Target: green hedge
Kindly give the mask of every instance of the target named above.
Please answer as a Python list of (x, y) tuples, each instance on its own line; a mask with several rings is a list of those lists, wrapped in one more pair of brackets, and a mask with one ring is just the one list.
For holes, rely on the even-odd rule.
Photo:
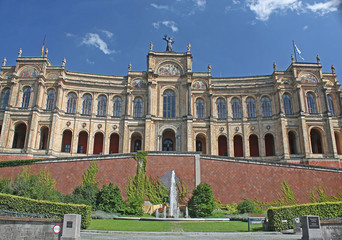
[(25, 165), (29, 165), (33, 163), (46, 160), (47, 159), (27, 159), (23, 160), (14, 160), (4, 161), (0, 161), (0, 168), (7, 167), (21, 166)]
[(58, 203), (40, 200), (36, 200), (28, 198), (5, 194), (0, 193), (0, 205), (7, 205), (10, 209), (8, 210), (26, 213), (31, 213), (42, 214), (46, 218), (50, 218), (54, 215), (60, 215), (62, 219), (65, 214), (78, 214), (82, 215), (81, 226), (84, 230), (86, 228), (90, 225), (91, 219), (91, 207), (87, 205), (68, 204), (62, 203)]
[[(342, 218), (342, 202), (325, 202), (323, 203), (319, 203), (305, 204), (289, 206), (284, 207), (270, 208), (267, 213), (269, 221), (270, 230), (280, 231), (286, 229), (293, 228), (293, 218), (302, 216), (307, 215), (315, 215), (320, 216), (321, 219), (328, 218)], [(287, 223), (281, 221), (283, 220), (287, 220)]]

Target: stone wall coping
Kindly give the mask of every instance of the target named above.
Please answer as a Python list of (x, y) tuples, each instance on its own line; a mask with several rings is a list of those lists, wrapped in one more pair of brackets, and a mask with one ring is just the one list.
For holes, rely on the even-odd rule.
[[(231, 158), (223, 156), (218, 156), (208, 155), (202, 154), (198, 152), (164, 152), (152, 151), (147, 154), (153, 156), (200, 156), (201, 159), (208, 160), (222, 161), (235, 162), (241, 163), (262, 165), (282, 167), (288, 167), (302, 169), (315, 170), (320, 171), (337, 172), (342, 173), (342, 169), (338, 168), (327, 167), (302, 164), (289, 163), (277, 161), (257, 160), (241, 158)], [(86, 156), (76, 157), (68, 157), (48, 159), (38, 162), (32, 164), (54, 163), (65, 162), (84, 161), (101, 160), (106, 160), (128, 158), (134, 158), (134, 153), (123, 153), (121, 154), (99, 155)], [(326, 160), (322, 158), (323, 159), (314, 159), (317, 160)], [(326, 161), (329, 162), (329, 160)]]
[(0, 221), (6, 221), (23, 222), (35, 222), (52, 223), (61, 223), (64, 221), (61, 219), (57, 219), (39, 218), (28, 218), (14, 217), (0, 216)]

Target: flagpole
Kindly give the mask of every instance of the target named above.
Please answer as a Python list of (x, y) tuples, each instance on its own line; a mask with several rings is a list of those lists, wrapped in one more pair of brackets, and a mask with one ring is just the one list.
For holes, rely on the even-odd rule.
[(297, 58), (296, 53), (294, 40), (292, 41), (293, 43), (293, 47), (295, 59), (295, 62), (297, 62)]

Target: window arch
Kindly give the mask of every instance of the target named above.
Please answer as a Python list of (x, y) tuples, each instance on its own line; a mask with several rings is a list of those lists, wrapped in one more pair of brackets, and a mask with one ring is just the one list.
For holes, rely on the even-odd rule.
[(76, 101), (77, 97), (75, 93), (69, 93), (67, 99), (67, 113), (75, 113), (76, 111)]
[(271, 103), (270, 98), (266, 97), (262, 97), (261, 101), (262, 111), (262, 117), (271, 117), (272, 115)]
[(97, 115), (100, 116), (104, 116), (106, 115), (107, 101), (107, 97), (102, 95), (100, 97), (99, 95), (98, 102), (98, 108)]
[(236, 98), (234, 98), (234, 100), (233, 98), (231, 102), (232, 108), (233, 118), (236, 119), (241, 118), (241, 107), (240, 100)]
[(113, 102), (113, 116), (116, 117), (121, 117), (122, 113), (122, 99), (119, 97), (114, 97)]
[(204, 103), (203, 99), (199, 98), (196, 101), (196, 114), (197, 118), (199, 118), (203, 119), (204, 117)]
[(174, 91), (170, 90), (165, 90), (163, 94), (163, 117), (166, 118), (174, 118), (175, 116), (175, 95)]
[(288, 134), (289, 148), (290, 154), (296, 154), (298, 153), (297, 148), (297, 142), (296, 138), (297, 139), (296, 135), (293, 131), (289, 131)]
[(92, 100), (92, 96), (89, 94), (85, 94), (83, 97), (82, 110), (82, 114), (87, 115), (91, 115), (91, 110)]
[(221, 99), (218, 99), (216, 103), (217, 105), (217, 112), (218, 118), (222, 119), (225, 118), (226, 118), (226, 104), (224, 99), (220, 98)]
[(139, 97), (138, 97), (134, 99), (134, 108), (133, 117), (140, 117), (138, 118), (142, 117), (143, 102), (141, 98)]
[(28, 108), (30, 100), (31, 89), (30, 87), (26, 87), (23, 92), (22, 104), (22, 108)]
[(11, 89), (7, 88), (3, 90), (1, 96), (1, 109), (5, 109), (8, 104), (10, 92), (10, 90)]
[(49, 89), (47, 93), (47, 99), (46, 106), (46, 110), (52, 110), (54, 106), (55, 92), (55, 90), (53, 89)]
[(331, 95), (329, 95), (327, 96), (328, 104), (328, 109), (330, 113), (334, 116), (335, 114), (334, 101)]
[(288, 115), (293, 113), (292, 110), (291, 98), (290, 97), (286, 92), (283, 96), (284, 112), (286, 112), (284, 113)]
[(250, 118), (256, 118), (256, 107), (254, 98), (250, 97), (249, 98), (248, 97), (246, 101), (247, 107), (247, 117)]
[(313, 94), (309, 92), (308, 94), (307, 92), (307, 98), (308, 112), (311, 113), (317, 113), (316, 107), (315, 98)]
[(311, 149), (313, 154), (320, 154), (324, 153), (322, 139), (322, 135), (320, 131), (318, 129), (314, 128), (310, 131)]

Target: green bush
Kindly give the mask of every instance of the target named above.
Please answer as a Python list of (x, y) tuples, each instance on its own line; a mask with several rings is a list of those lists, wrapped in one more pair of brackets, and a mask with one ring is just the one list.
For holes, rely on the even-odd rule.
[(76, 187), (73, 192), (73, 199), (72, 201), (73, 203), (90, 205), (91, 206), (96, 210), (97, 196), (99, 192), (99, 189), (96, 185), (89, 183), (86, 184), (83, 184), (79, 186)]
[[(284, 207), (270, 208), (267, 213), (270, 229), (278, 231), (286, 229), (293, 228), (293, 218), (302, 216), (307, 215), (318, 215), (321, 219), (328, 218), (342, 218), (342, 202), (325, 202), (323, 203), (316, 203), (297, 205), (290, 206)], [(283, 220), (287, 220), (287, 222), (281, 221)]]
[(254, 212), (255, 207), (253, 202), (251, 200), (247, 199), (244, 201), (239, 203), (237, 207), (238, 212), (241, 213), (250, 213)]
[(114, 186), (111, 182), (108, 186), (103, 184), (102, 188), (97, 197), (97, 209), (105, 211), (111, 213), (123, 212), (125, 207), (125, 205), (122, 197), (121, 192), (118, 186)]
[(33, 213), (40, 214), (44, 215), (44, 218), (50, 218), (55, 215), (60, 215), (60, 218), (63, 218), (64, 214), (78, 214), (82, 215), (81, 223), (81, 227), (85, 229), (90, 225), (91, 219), (91, 207), (86, 205), (81, 205), (60, 203), (38, 200), (6, 194), (0, 193), (0, 205), (7, 205), (11, 211), (15, 211), (25, 213)]
[(193, 190), (193, 194), (188, 204), (189, 214), (192, 217), (198, 218), (199, 217), (206, 217), (210, 215), (211, 215), (215, 208), (215, 200), (212, 193), (211, 187), (209, 184), (205, 183), (201, 183)]

